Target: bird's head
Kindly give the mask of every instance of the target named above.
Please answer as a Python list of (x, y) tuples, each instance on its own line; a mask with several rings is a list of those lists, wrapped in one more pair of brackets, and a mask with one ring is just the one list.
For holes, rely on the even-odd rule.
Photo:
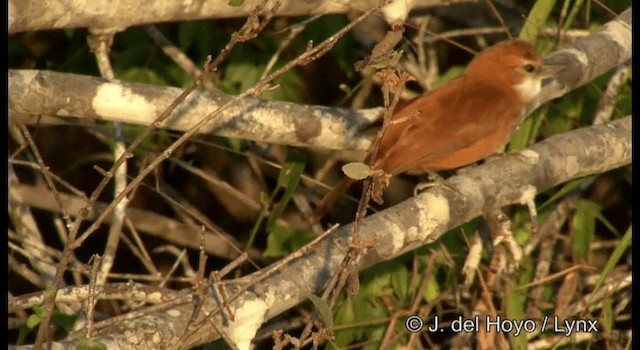
[(543, 79), (554, 76), (557, 72), (556, 67), (544, 66), (540, 57), (533, 46), (523, 40), (507, 40), (494, 45), (477, 54), (469, 64), (465, 72), (467, 76), (488, 81), (492, 81), (509, 89), (514, 89), (522, 103), (527, 104), (533, 101), (541, 91)]

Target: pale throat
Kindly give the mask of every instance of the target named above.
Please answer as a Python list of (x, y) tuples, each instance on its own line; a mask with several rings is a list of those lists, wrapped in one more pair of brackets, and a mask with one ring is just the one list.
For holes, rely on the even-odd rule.
[(523, 101), (531, 102), (538, 96), (541, 90), (541, 79), (539, 77), (525, 76), (523, 81), (515, 86)]

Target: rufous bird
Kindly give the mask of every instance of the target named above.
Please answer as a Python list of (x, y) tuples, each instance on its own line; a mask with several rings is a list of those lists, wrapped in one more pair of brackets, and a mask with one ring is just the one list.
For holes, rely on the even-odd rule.
[[(558, 66), (544, 66), (534, 47), (522, 40), (506, 40), (487, 48), (476, 55), (468, 65), (462, 75), (410, 101), (392, 115), (382, 139), (371, 170), (385, 173), (392, 176), (402, 173), (417, 174), (442, 170), (456, 169), (476, 162), (498, 151), (509, 141), (512, 134), (526, 115), (527, 107), (540, 93), (543, 79), (554, 75), (558, 70)], [(325, 196), (316, 210), (314, 219), (318, 219), (355, 180), (346, 178)]]

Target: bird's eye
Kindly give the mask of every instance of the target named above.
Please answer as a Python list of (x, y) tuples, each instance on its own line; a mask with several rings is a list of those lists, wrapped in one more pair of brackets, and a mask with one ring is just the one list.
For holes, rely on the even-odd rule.
[(531, 64), (527, 64), (523, 66), (523, 68), (526, 72), (531, 73), (533, 73), (535, 70), (535, 66)]

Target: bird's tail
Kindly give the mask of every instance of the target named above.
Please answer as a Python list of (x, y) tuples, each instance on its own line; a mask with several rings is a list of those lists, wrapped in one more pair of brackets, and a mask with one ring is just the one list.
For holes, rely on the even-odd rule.
[(310, 220), (312, 224), (317, 224), (328, 211), (331, 206), (333, 206), (338, 199), (338, 198), (356, 181), (348, 177), (345, 177), (332, 189), (325, 195), (318, 206), (316, 207)]

